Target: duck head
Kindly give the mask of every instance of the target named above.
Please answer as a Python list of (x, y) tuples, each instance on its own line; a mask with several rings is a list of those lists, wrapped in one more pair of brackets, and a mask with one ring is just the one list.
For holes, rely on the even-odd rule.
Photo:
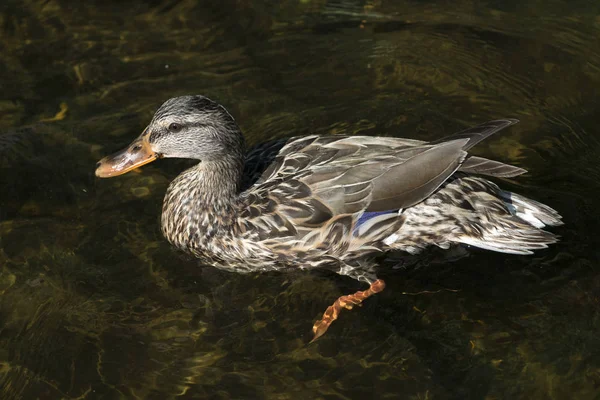
[(244, 145), (244, 140), (238, 127), (233, 118), (223, 106), (203, 96), (195, 95), (172, 98), (163, 103), (157, 111), (148, 126), (137, 139), (124, 149), (100, 160), (96, 166), (96, 176), (106, 178), (123, 174), (149, 163), (159, 158), (182, 158), (195, 159), (205, 162), (219, 161), (225, 159), (243, 159)]

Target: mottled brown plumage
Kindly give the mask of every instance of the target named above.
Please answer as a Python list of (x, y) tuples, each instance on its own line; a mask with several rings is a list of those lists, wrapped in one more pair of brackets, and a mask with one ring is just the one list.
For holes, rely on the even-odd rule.
[(244, 156), (244, 140), (233, 118), (223, 107), (202, 96), (186, 96), (168, 100), (159, 109), (145, 132), (125, 150), (102, 160), (97, 169), (97, 176), (107, 177), (120, 174), (160, 157), (178, 157), (198, 159), (199, 163), (178, 176), (169, 187), (163, 204), (162, 229), (165, 236), (173, 245), (200, 258), (205, 263), (236, 272), (296, 269), (327, 268), (374, 285), (359, 296), (350, 295), (315, 325), (315, 333), (323, 333), (349, 299), (363, 299), (383, 288), (374, 271), (373, 255), (389, 251), (419, 252), (430, 245), (447, 248), (452, 245), (465, 244), (507, 253), (528, 254), (557, 240), (553, 234), (539, 229), (546, 225), (560, 225), (560, 216), (548, 206), (500, 189), (493, 183), (476, 175), (513, 177), (526, 172), (520, 168), (468, 154), (467, 150), (496, 132), (518, 121), (508, 119), (489, 122), (434, 142), (395, 138), (356, 136), (309, 136), (262, 144)]

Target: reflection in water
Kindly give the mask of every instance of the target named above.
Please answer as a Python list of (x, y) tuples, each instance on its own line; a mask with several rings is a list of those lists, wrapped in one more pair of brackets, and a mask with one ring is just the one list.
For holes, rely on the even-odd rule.
[[(176, 396), (230, 398), (382, 398), (595, 398), (600, 384), (599, 339), (600, 299), (596, 226), (600, 221), (593, 203), (598, 194), (596, 121), (600, 75), (600, 10), (592, 3), (478, 2), (285, 1), (276, 6), (263, 2), (154, 1), (136, 4), (10, 1), (0, 9), (2, 97), (0, 103), (0, 389), (6, 398), (170, 398)], [(508, 116), (522, 119), (514, 130), (477, 148), (478, 154), (526, 167), (531, 173), (504, 185), (555, 207), (565, 218), (562, 243), (528, 258), (469, 251), (469, 257), (452, 262), (435, 258), (403, 261), (381, 273), (389, 287), (361, 308), (343, 316), (319, 342), (307, 346), (307, 325), (338, 295), (358, 289), (352, 281), (322, 273), (235, 275), (200, 266), (169, 248), (160, 235), (158, 218), (165, 186), (187, 163), (172, 160), (111, 181), (97, 181), (93, 175), (95, 160), (123, 146), (144, 127), (157, 106), (168, 97), (198, 92), (219, 100), (233, 113), (251, 144), (272, 138), (310, 133), (358, 133), (433, 139), (489, 119)]]

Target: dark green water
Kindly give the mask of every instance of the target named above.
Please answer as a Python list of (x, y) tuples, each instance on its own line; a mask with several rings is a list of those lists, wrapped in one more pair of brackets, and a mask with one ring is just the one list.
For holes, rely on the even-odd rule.
[[(0, 397), (4, 399), (169, 399), (173, 398), (364, 399), (600, 399), (600, 210), (599, 116), (600, 107), (600, 4), (589, 1), (474, 1), (290, 0), (152, 1), (139, 3), (7, 0), (0, 7)], [(523, 166), (530, 174), (500, 184), (553, 206), (563, 214), (566, 225), (555, 230), (563, 241), (533, 256), (515, 256), (475, 251), (469, 257), (442, 263), (421, 262), (403, 269), (384, 269), (387, 289), (351, 312), (345, 312), (322, 339), (309, 345), (311, 325), (337, 296), (365, 288), (346, 278), (320, 273), (235, 275), (202, 266), (172, 250), (159, 233), (161, 201), (168, 182), (187, 164), (164, 160), (135, 173), (104, 181), (94, 178), (94, 163), (101, 157), (124, 146), (144, 128), (155, 110), (166, 98), (189, 93), (204, 94), (223, 103), (237, 119), (251, 144), (281, 136), (340, 132), (433, 139), (492, 118), (517, 117), (522, 123), (476, 148), (478, 154)]]

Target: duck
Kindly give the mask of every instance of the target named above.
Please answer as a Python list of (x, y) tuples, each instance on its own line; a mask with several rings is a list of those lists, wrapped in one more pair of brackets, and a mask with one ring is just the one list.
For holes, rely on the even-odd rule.
[(247, 151), (244, 136), (232, 115), (220, 104), (202, 95), (188, 95), (169, 99), (160, 106), (146, 128), (129, 146), (100, 160), (94, 170), (97, 177), (106, 178), (118, 176), (161, 158), (182, 158), (196, 160), (197, 164), (182, 172), (169, 185), (163, 201), (161, 225), (163, 235), (176, 248), (197, 257), (203, 264), (238, 273), (273, 271), (327, 269), (369, 285), (365, 290), (339, 297), (313, 325), (313, 340), (321, 337), (344, 309), (351, 309), (385, 288), (385, 282), (377, 276), (378, 256), (391, 252), (418, 254), (430, 247), (448, 249), (454, 246), (474, 247), (509, 254), (526, 255), (557, 242), (558, 236), (541, 228), (562, 225), (561, 216), (549, 206), (501, 188), (487, 178), (512, 178), (527, 172), (519, 167), (469, 154), (471, 148), (501, 130), (517, 123), (516, 119), (494, 120), (434, 141), (389, 137), (341, 135), (311, 135), (274, 140), (260, 144)]

